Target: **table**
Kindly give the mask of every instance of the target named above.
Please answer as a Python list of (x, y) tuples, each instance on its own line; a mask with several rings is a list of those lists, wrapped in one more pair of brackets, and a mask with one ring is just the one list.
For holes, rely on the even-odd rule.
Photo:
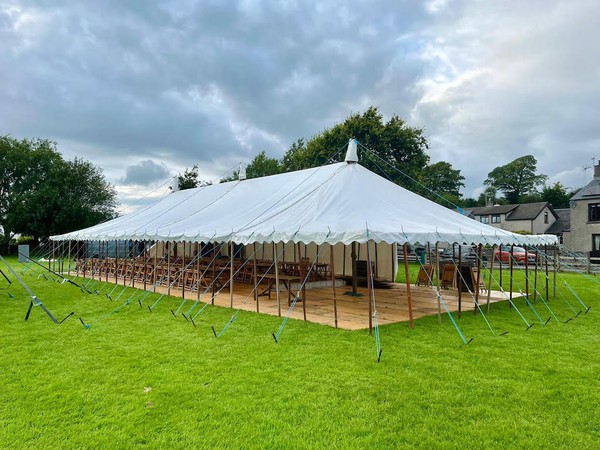
[[(279, 281), (282, 282), (287, 289), (288, 293), (288, 305), (291, 304), (291, 284), (295, 282), (301, 282), (302, 278), (298, 276), (288, 275), (279, 275)], [(276, 283), (277, 279), (275, 274), (267, 274), (259, 275), (259, 279), (263, 279), (268, 281), (268, 287), (262, 292), (257, 295), (262, 296), (267, 295), (270, 300), (271, 296), (271, 291)]]

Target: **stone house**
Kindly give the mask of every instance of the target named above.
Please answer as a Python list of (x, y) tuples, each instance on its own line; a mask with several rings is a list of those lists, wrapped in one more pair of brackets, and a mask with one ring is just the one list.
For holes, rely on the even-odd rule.
[(595, 258), (600, 258), (600, 163), (594, 167), (594, 176), (593, 180), (577, 192), (570, 200), (570, 230), (563, 233), (563, 243), (568, 247), (575, 251), (589, 253), (590, 257)]
[(469, 216), (483, 223), (502, 229), (513, 232), (525, 232), (529, 234), (545, 234), (550, 227), (560, 218), (548, 202), (535, 202), (535, 203), (504, 205), (497, 205), (473, 208), (470, 212)]

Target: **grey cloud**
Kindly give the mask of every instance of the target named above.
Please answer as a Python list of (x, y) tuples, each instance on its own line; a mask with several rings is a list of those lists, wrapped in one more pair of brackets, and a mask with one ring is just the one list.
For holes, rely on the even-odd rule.
[(0, 8), (0, 67), (11, 69), (0, 71), (0, 132), (22, 137), (49, 137), (61, 142), (77, 143), (86, 159), (107, 161), (127, 155), (130, 160), (167, 161), (176, 168), (197, 164), (213, 173), (264, 150), (276, 157), (298, 138), (311, 136), (374, 103), (386, 115), (397, 113), (414, 125), (424, 127), (430, 139), (432, 160), (447, 159), (467, 177), (466, 195), (478, 187), (491, 169), (527, 152), (537, 155), (541, 169), (551, 176), (568, 171), (597, 152), (599, 96), (595, 81), (600, 59), (596, 42), (600, 31), (594, 2), (517, 2), (509, 9), (501, 4), (464, 1), (403, 2), (372, 1), (272, 2), (174, 1), (85, 1), (5, 1)]
[(169, 168), (162, 164), (158, 164), (151, 160), (144, 160), (135, 165), (126, 168), (126, 175), (120, 181), (121, 184), (128, 185), (148, 186), (154, 182), (164, 180), (170, 176)]
[[(97, 142), (105, 147), (141, 149), (140, 154), (153, 156), (166, 150), (176, 161), (185, 162), (193, 153), (208, 161), (231, 154), (251, 155), (262, 149), (281, 152), (296, 138), (313, 134), (330, 125), (322, 119), (330, 117), (344, 117), (357, 109), (357, 93), (366, 85), (376, 88), (390, 62), (397, 58), (396, 35), (414, 19), (416, 27), (423, 12), (403, 5), (381, 17), (385, 2), (348, 7), (344, 2), (323, 2), (304, 9), (297, 3), (253, 5), (247, 2), (165, 2), (158, 7), (142, 2), (83, 3), (24, 3), (33, 16), (48, 17), (33, 24), (34, 45), (5, 56), (7, 66), (28, 68), (8, 76), (8, 85), (15, 87), (11, 101), (5, 103), (4, 117), (18, 104), (18, 113), (4, 125), (12, 129), (27, 129), (38, 135)], [(188, 92), (216, 85), (221, 95), (218, 103), (207, 108), (205, 104), (194, 105)], [(239, 142), (234, 128), (253, 128), (256, 132), (245, 134), (249, 142)], [(315, 79), (315, 83), (303, 89), (291, 82), (295, 76), (298, 80)], [(25, 127), (23, 121), (41, 109), (48, 112)], [(18, 48), (24, 37), (16, 31), (13, 35), (13, 48)], [(173, 101), (173, 91), (190, 103)], [(413, 77), (419, 72), (416, 63), (412, 69)]]

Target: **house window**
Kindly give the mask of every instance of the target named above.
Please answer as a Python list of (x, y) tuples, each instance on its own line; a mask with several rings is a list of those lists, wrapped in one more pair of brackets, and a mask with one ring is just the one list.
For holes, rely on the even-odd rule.
[(488, 224), (489, 222), (489, 216), (481, 216), (480, 220), (482, 222), (480, 223)]
[(492, 215), (492, 223), (501, 223), (501, 219), (500, 215)]
[(544, 214), (544, 224), (548, 224), (548, 213), (547, 210)]
[(592, 251), (600, 251), (600, 234), (592, 234)]
[(588, 219), (590, 222), (595, 221), (600, 221), (600, 203), (596, 203), (592, 204), (588, 204)]

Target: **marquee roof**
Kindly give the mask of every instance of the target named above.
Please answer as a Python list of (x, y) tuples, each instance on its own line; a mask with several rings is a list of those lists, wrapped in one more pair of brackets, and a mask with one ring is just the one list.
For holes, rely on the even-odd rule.
[(522, 236), (483, 224), (424, 198), (401, 187), (370, 171), (353, 160), (324, 166), (260, 178), (235, 181), (175, 192), (153, 205), (95, 226), (50, 238), (54, 240), (111, 240), (120, 239), (172, 241), (258, 243), (266, 242), (343, 243), (374, 241), (391, 243), (462, 242), (478, 244), (526, 244), (531, 245), (557, 243), (554, 235)]

